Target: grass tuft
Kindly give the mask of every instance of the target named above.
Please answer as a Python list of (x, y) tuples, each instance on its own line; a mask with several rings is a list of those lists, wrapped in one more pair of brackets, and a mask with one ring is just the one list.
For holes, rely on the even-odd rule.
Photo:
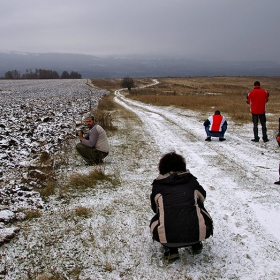
[(48, 152), (44, 151), (43, 151), (40, 156), (39, 162), (40, 161), (42, 163), (44, 163), (50, 160), (51, 158), (50, 154)]
[(91, 209), (88, 208), (83, 206), (77, 206), (75, 209), (75, 215), (81, 217), (87, 218), (91, 216)]
[(39, 195), (44, 199), (45, 199), (50, 196), (55, 194), (55, 188), (56, 184), (55, 180), (49, 179), (51, 180), (47, 180), (47, 185), (45, 187), (41, 188), (35, 188), (33, 189), (37, 191), (41, 194)]
[(119, 181), (115, 176), (107, 175), (101, 170), (99, 169), (95, 169), (87, 174), (75, 173), (70, 176), (69, 183), (67, 184), (67, 188), (70, 188), (78, 190), (84, 190), (88, 188), (95, 189), (97, 186), (98, 181), (108, 181), (113, 187), (120, 183), (119, 182)]
[(99, 178), (104, 176), (102, 171), (96, 170), (94, 170), (87, 175), (79, 173), (74, 173), (74, 174), (70, 176), (70, 181), (69, 185), (72, 187), (77, 188), (81, 187), (88, 188), (94, 188)]
[(42, 213), (41, 215), (41, 212), (37, 209), (33, 210), (29, 210), (24, 213), (25, 215), (25, 219), (28, 220), (41, 217)]

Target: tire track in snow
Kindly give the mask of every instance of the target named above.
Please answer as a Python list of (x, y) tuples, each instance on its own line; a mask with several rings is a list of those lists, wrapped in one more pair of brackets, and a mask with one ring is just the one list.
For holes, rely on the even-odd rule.
[[(160, 142), (162, 146), (173, 148), (177, 151), (183, 150), (188, 152), (188, 155), (192, 154), (192, 159), (197, 159), (200, 164), (206, 161), (208, 166), (212, 164), (213, 158), (219, 160), (220, 166), (224, 166), (228, 167), (228, 172), (231, 172), (234, 177), (238, 175), (235, 170), (241, 170), (245, 181), (249, 181), (254, 182), (257, 177), (260, 181), (261, 191), (267, 182), (273, 182), (269, 173), (265, 172), (258, 174), (259, 168), (274, 170), (277, 178), (277, 167), (278, 163), (275, 164), (279, 157), (279, 153), (274, 153), (264, 160), (264, 153), (266, 153), (268, 144), (265, 144), (264, 147), (257, 146), (233, 134), (227, 132), (226, 136), (233, 140), (220, 143), (215, 140), (209, 143), (204, 141), (205, 134), (203, 125), (195, 119), (196, 115), (192, 112), (176, 109), (159, 107), (147, 105), (126, 98), (117, 91), (115, 100), (121, 105), (135, 113), (146, 124), (150, 127), (151, 135), (154, 139), (155, 144), (159, 142), (158, 138), (162, 138)], [(201, 150), (201, 156), (197, 157), (197, 150)], [(253, 179), (246, 177), (250, 174), (254, 174)], [(184, 113), (179, 114), (180, 111)]]
[[(271, 258), (271, 254), (279, 255), (280, 247), (275, 238), (280, 236), (271, 232), (259, 218), (255, 210), (260, 205), (267, 211), (271, 210), (271, 204), (267, 201), (275, 201), (275, 196), (279, 194), (278, 188), (271, 186), (271, 172), (264, 172), (274, 166), (277, 172), (278, 160), (278, 154), (272, 154), (267, 157), (263, 156), (267, 152), (266, 145), (262, 147), (253, 144), (239, 136), (238, 131), (232, 127), (233, 133), (227, 132), (226, 137), (230, 138), (225, 142), (213, 141), (209, 143), (204, 141), (205, 134), (203, 125), (198, 120), (194, 112), (167, 107), (158, 107), (144, 104), (124, 97), (119, 91), (115, 91), (115, 101), (127, 109), (133, 112), (142, 120), (148, 140), (152, 139), (151, 144), (157, 146), (161, 152), (165, 153), (173, 149), (185, 156), (187, 161), (187, 166), (203, 186), (210, 184), (211, 196), (206, 203), (217, 227), (215, 231), (222, 243), (216, 244), (215, 237), (207, 242), (211, 243), (208, 253), (223, 261), (229, 255), (237, 260), (235, 267), (240, 267), (230, 275), (239, 275), (238, 269), (244, 270), (249, 276), (252, 270), (259, 271), (256, 275), (261, 275), (260, 268), (271, 267), (269, 263), (274, 261), (276, 270), (280, 271), (277, 257)], [(276, 201), (273, 206), (276, 210), (280, 210), (280, 202)], [(259, 254), (258, 259), (247, 259)]]

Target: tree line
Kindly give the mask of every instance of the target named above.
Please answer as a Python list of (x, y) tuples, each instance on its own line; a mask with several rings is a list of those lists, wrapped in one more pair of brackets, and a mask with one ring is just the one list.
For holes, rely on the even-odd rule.
[(73, 71), (69, 73), (67, 71), (63, 71), (61, 75), (59, 75), (57, 71), (52, 70), (40, 69), (35, 69), (34, 71), (31, 69), (26, 69), (25, 73), (21, 75), (21, 72), (17, 70), (11, 70), (6, 72), (4, 78), (7, 79), (82, 79), (82, 75), (80, 73)]

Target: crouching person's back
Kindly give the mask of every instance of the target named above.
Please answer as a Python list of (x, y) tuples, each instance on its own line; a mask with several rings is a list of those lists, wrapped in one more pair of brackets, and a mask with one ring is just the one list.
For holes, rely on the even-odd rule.
[(151, 207), (156, 214), (152, 219), (150, 225), (150, 229), (154, 240), (160, 242), (163, 246), (165, 251), (164, 256), (169, 260), (174, 260), (179, 258), (178, 248), (183, 247), (191, 246), (193, 253), (200, 253), (203, 246), (202, 241), (213, 235), (213, 223), (209, 214), (206, 210), (203, 203), (206, 197), (206, 192), (193, 175), (186, 168), (185, 159), (180, 155), (172, 152), (163, 156), (159, 163), (159, 176), (152, 182)]

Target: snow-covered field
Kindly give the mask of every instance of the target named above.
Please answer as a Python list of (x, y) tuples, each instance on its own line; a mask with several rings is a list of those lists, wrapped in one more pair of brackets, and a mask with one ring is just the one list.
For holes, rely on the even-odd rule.
[[(279, 222), (280, 214), (279, 186), (273, 184), (278, 178), (279, 149), (275, 139), (275, 132), (270, 130), (268, 117), (268, 132), (270, 143), (254, 143), (250, 141), (252, 137), (252, 126), (248, 112), (248, 124), (244, 125), (235, 124), (228, 118), (229, 126), (225, 136), (228, 141), (220, 142), (216, 139), (211, 142), (204, 142), (205, 134), (202, 119), (207, 118), (195, 112), (169, 107), (165, 108), (146, 105), (128, 99), (116, 92), (115, 101), (129, 111), (119, 109), (114, 112), (114, 123), (118, 128), (117, 132), (108, 134), (111, 147), (111, 151), (102, 167), (84, 167), (74, 151), (69, 154), (69, 166), (56, 172), (69, 174), (74, 172), (85, 173), (95, 168), (101, 168), (106, 174), (118, 177), (120, 183), (112, 187), (108, 182), (100, 183), (95, 190), (90, 190), (76, 194), (66, 200), (54, 195), (44, 206), (41, 217), (14, 223), (20, 230), (10, 243), (5, 244), (1, 248), (0, 279), (197, 279), (280, 279), (280, 226)], [(149, 199), (152, 181), (158, 174), (157, 165), (161, 155), (174, 149), (186, 158), (188, 168), (198, 179), (207, 192), (205, 206), (214, 220), (214, 236), (204, 241), (204, 249), (200, 255), (192, 255), (189, 248), (180, 249), (180, 260), (173, 263), (166, 262), (163, 258), (160, 244), (152, 241), (149, 232), (149, 221), (153, 215)], [(79, 206), (87, 207), (90, 211), (90, 216), (80, 217), (70, 214)], [(75, 100), (70, 105), (77, 107)], [(4, 169), (3, 178), (8, 170)], [(69, 81), (69, 89), (73, 85)], [(82, 89), (83, 85), (77, 87)]]
[(1, 100), (0, 119), (0, 135), (1, 163), (0, 175), (6, 174), (7, 170), (20, 168), (20, 166), (28, 165), (30, 160), (43, 151), (53, 154), (59, 150), (61, 142), (75, 135), (76, 123), (81, 122), (84, 112), (88, 112), (90, 103), (94, 107), (105, 92), (96, 90), (93, 93), (90, 87), (86, 84), (87, 80), (20, 80), (16, 81), (6, 80), (2, 80), (0, 84), (0, 96)]
[[(38, 192), (33, 191), (34, 188), (42, 188), (46, 182), (47, 175), (37, 168), (42, 166), (40, 159), (42, 155), (51, 159), (65, 146), (67, 142), (75, 138), (76, 127), (80, 125), (84, 114), (89, 111), (89, 103), (92, 109), (96, 107), (100, 98), (108, 92), (90, 88), (88, 84), (91, 81), (83, 80), (18, 80), (14, 81), (8, 80), (1, 80), (0, 87), (0, 158), (1, 162), (0, 173), (0, 244), (8, 237), (13, 236), (14, 231), (18, 228), (7, 228), (3, 223), (7, 224), (11, 220), (19, 220), (23, 218), (22, 209), (31, 209), (44, 208), (43, 203)], [(45, 162), (43, 167), (53, 168), (55, 172), (56, 167), (53, 161)]]

